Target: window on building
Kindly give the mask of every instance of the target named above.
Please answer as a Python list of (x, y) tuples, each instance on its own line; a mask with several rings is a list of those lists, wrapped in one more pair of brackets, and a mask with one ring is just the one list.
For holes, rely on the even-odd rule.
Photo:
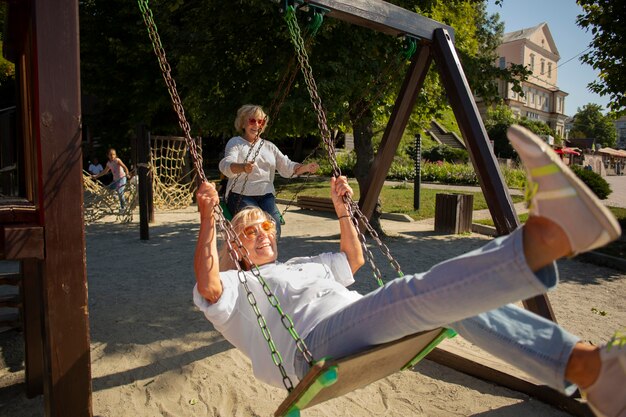
[(552, 63), (548, 63), (548, 78), (551, 78), (552, 72)]
[(500, 57), (499, 60), (499, 68), (502, 69), (506, 69), (506, 61), (505, 57)]
[(540, 70), (542, 76), (545, 72), (545, 60), (543, 59), (541, 59), (540, 68), (541, 68)]
[(530, 54), (530, 71), (533, 72), (534, 72), (534, 66), (535, 56), (534, 54)]

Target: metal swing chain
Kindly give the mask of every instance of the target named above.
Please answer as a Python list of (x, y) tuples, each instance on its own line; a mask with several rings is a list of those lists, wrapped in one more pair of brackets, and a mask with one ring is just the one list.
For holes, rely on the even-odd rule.
[[(254, 141), (251, 145), (245, 158), (243, 162), (244, 164), (247, 163), (252, 152), (255, 148), (255, 146), (259, 141), (259, 145), (256, 149), (254, 154), (250, 162), (254, 163), (256, 160), (265, 141), (264, 139), (260, 139), (260, 143), (259, 140), (260, 136), (260, 132), (258, 132)], [(239, 209), (241, 202), (243, 198), (245, 189), (248, 181), (249, 173), (245, 173), (244, 180), (242, 187), (236, 206), (237, 211)], [(230, 189), (226, 191), (225, 196), (227, 196), (235, 187), (239, 179), (244, 173), (243, 171), (234, 178), (234, 179)]]
[[(336, 159), (336, 153), (334, 145), (331, 139), (326, 117), (317, 89), (316, 83), (314, 79), (306, 50), (304, 46), (300, 30), (295, 15), (295, 8), (292, 6), (288, 6), (285, 12), (285, 16), (294, 46), (297, 52), (303, 74), (313, 107), (316, 112), (319, 130), (325, 145), (334, 176), (339, 177), (341, 172)], [(382, 275), (379, 270), (375, 265), (371, 251), (367, 248), (363, 234), (359, 227), (359, 221), (363, 224), (381, 251), (389, 261), (391, 265), (397, 272), (399, 276), (404, 275), (398, 263), (391, 254), (388, 247), (381, 240), (378, 234), (371, 226), (367, 218), (361, 211), (356, 203), (348, 196), (344, 196), (344, 201), (350, 212), (352, 221), (359, 235), (359, 239), (378, 283), (382, 285)]]
[[(290, 393), (293, 389), (293, 383), (287, 374), (283, 364), (282, 358), (276, 347), (266, 322), (259, 309), (254, 295), (249, 287), (245, 272), (240, 265), (240, 260), (252, 266), (251, 271), (253, 275), (261, 284), (270, 304), (276, 309), (280, 316), (282, 324), (295, 341), (296, 347), (311, 366), (315, 362), (305, 343), (296, 330), (292, 320), (282, 309), (278, 300), (262, 277), (259, 270), (249, 258), (249, 254), (233, 228), (232, 224), (226, 219), (220, 205), (215, 205), (214, 212), (218, 228), (223, 232), (228, 249), (229, 256), (237, 268), (238, 279), (246, 291), (247, 299), (256, 315), (258, 324), (271, 352), (271, 356), (274, 363), (278, 368), (282, 376), (284, 386)], [(150, 38), (171, 98), (174, 109), (177, 114), (180, 126), (185, 134), (185, 140), (189, 148), (194, 167), (201, 181), (207, 180), (202, 167), (202, 159), (197, 145), (190, 136), (190, 127), (187, 121), (181, 101), (177, 91), (175, 83), (171, 76), (171, 68), (167, 61), (153, 17), (152, 12), (148, 4), (148, 0), (138, 0), (138, 4), (149, 33)]]
[(154, 51), (158, 58), (160, 68), (168, 90), (175, 111), (178, 117), (180, 127), (183, 130), (185, 139), (194, 163), (194, 167), (200, 177), (200, 181), (206, 181), (206, 177), (202, 168), (202, 157), (198, 152), (197, 145), (191, 137), (190, 130), (190, 126), (186, 119), (183, 106), (177, 91), (176, 84), (171, 75), (171, 68), (166, 58), (164, 50), (154, 21), (152, 12), (148, 4), (148, 0), (138, 0), (138, 5), (141, 11), (144, 22), (148, 30), (149, 35)]

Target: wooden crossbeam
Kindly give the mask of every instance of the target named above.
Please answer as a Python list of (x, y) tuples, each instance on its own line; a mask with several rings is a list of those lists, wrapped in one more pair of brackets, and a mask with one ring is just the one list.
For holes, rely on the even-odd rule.
[(0, 227), (0, 258), (7, 260), (18, 260), (30, 258), (39, 259), (44, 259), (44, 237), (43, 228), (38, 226), (20, 225), (8, 225)]
[(408, 35), (425, 40), (432, 40), (434, 30), (440, 28), (446, 29), (453, 36), (454, 32), (453, 28), (449, 26), (389, 3), (373, 0), (352, 0), (348, 1), (330, 0), (303, 0), (308, 4), (319, 6), (330, 10), (328, 16), (394, 36)]

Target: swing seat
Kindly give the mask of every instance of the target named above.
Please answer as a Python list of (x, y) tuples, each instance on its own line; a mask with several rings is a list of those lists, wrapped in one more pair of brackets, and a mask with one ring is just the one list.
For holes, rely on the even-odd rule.
[(233, 217), (228, 208), (226, 203), (223, 198), (220, 198), (220, 206), (222, 210), (224, 216), (228, 221), (232, 220), (232, 216)]
[(278, 416), (299, 417), (301, 410), (331, 399), (336, 398), (386, 377), (398, 371), (411, 368), (427, 355), (444, 339), (457, 335), (452, 329), (438, 329), (417, 333), (398, 340), (375, 346), (365, 351), (336, 360), (329, 358), (324, 358), (316, 362), (311, 368), (307, 374), (280, 405), (274, 415)]

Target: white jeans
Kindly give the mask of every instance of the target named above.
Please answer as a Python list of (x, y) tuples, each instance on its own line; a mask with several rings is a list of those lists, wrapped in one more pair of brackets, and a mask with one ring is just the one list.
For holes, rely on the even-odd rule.
[[(397, 278), (322, 321), (305, 338), (305, 343), (316, 359), (327, 356), (338, 358), (361, 351), (370, 346), (395, 340), (410, 334), (440, 327), (449, 327), (474, 344), (561, 392), (570, 393), (576, 389), (564, 379), (566, 365), (572, 350), (579, 339), (556, 324), (524, 309), (508, 304), (544, 293), (558, 283), (558, 273), (555, 263), (534, 274), (529, 268), (524, 257), (521, 227), (511, 234), (495, 239), (481, 248), (436, 265), (427, 272)], [(301, 379), (308, 370), (308, 365), (300, 353), (295, 357), (295, 369)]]

